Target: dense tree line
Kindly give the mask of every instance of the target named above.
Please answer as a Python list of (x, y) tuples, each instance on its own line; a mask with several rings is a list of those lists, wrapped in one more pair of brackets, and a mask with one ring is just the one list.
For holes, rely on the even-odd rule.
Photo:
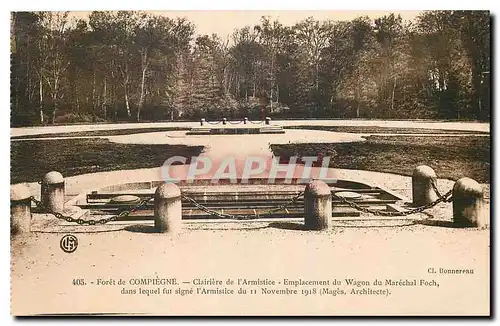
[(169, 120), (269, 115), (288, 118), (409, 118), (490, 119), (490, 14), (484, 11), (430, 11), (421, 13), (414, 22), (403, 21), (400, 16), (391, 14), (373, 20), (362, 16), (351, 21), (318, 21), (310, 17), (289, 27), (263, 16), (258, 25), (237, 29), (226, 41), (215, 35), (195, 35), (195, 24), (183, 18), (173, 19), (141, 12), (122, 11), (111, 12), (95, 11), (86, 19), (70, 20), (67, 12), (17, 12), (12, 14), (11, 31), (11, 113), (13, 125), (85, 121), (90, 122), (110, 120)]

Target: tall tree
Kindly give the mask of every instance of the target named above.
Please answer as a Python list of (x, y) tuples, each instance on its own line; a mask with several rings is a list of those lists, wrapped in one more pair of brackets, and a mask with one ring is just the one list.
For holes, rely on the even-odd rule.
[(38, 104), (38, 99), (39, 74), (38, 65), (40, 57), (43, 53), (40, 53), (39, 40), (42, 34), (40, 23), (41, 16), (35, 12), (13, 12), (11, 16), (11, 114), (12, 120), (20, 123), (27, 122), (22, 120), (30, 120), (36, 110), (39, 123), (44, 123), (44, 117), (43, 106)]
[(51, 100), (52, 109), (51, 120), (54, 124), (58, 109), (59, 101), (62, 95), (61, 89), (66, 71), (70, 63), (67, 54), (67, 38), (68, 12), (40, 12), (40, 21), (43, 35), (39, 38), (39, 45), (41, 56), (38, 67), (40, 80), (40, 112), (43, 112), (43, 83), (47, 85)]
[(315, 20), (311, 17), (298, 23), (294, 26), (294, 30), (300, 51), (298, 59), (306, 66), (306, 71), (304, 71), (311, 79), (309, 83), (313, 88), (309, 92), (311, 99), (311, 101), (317, 109), (324, 106), (324, 101), (321, 100), (320, 81), (320, 66), (322, 53), (327, 46), (330, 40), (330, 35), (332, 31), (332, 24), (329, 20), (321, 22)]

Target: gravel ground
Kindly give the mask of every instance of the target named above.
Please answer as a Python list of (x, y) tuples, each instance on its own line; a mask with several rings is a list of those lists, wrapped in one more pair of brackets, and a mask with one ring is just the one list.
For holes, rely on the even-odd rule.
[[(60, 233), (33, 233), (29, 236), (19, 235), (11, 239), (11, 271), (12, 293), (11, 309), (13, 314), (92, 313), (122, 314), (126, 313), (180, 315), (360, 315), (416, 314), (435, 315), (488, 315), (490, 304), (490, 229), (452, 228), (445, 224), (435, 225), (415, 224), (402, 226), (382, 225), (371, 227), (361, 223), (335, 224), (326, 231), (303, 231), (299, 222), (286, 223), (237, 224), (194, 224), (186, 225), (178, 236), (153, 233), (149, 227), (138, 227), (120, 231), (77, 234), (79, 246), (73, 254), (64, 253), (59, 247)], [(278, 281), (304, 279), (318, 280), (355, 278), (359, 280), (412, 279), (436, 280), (440, 287), (390, 287), (391, 296), (380, 298), (356, 295), (336, 296), (272, 296), (259, 292), (254, 295), (160, 295), (154, 296), (122, 294), (121, 290), (132, 286), (109, 286), (90, 284), (98, 279), (145, 278), (178, 278), (179, 288), (190, 289), (195, 278), (216, 278), (225, 282), (228, 278), (269, 279)], [(74, 194), (111, 184), (147, 180), (158, 180), (160, 169), (141, 169), (129, 171), (113, 171), (66, 178), (68, 192)], [(411, 178), (392, 174), (350, 170), (335, 170), (336, 176), (380, 185), (411, 198)], [(242, 148), (239, 135), (234, 143), (215, 141), (208, 146), (205, 154), (220, 157), (234, 152), (243, 157), (250, 152), (263, 150), (272, 139), (245, 143)], [(460, 129), (464, 126), (485, 129), (484, 124), (356, 121), (359, 125), (414, 125), (419, 127)], [(70, 130), (76, 126), (63, 127), (25, 128), (13, 130), (13, 134), (21, 135)], [(439, 204), (426, 218), (451, 221), (451, 204)], [(472, 269), (473, 275), (428, 274), (430, 269)], [(448, 180), (439, 180), (438, 187), (443, 193), (454, 184)], [(73, 280), (83, 278), (88, 283), (84, 286), (72, 285)], [(39, 184), (29, 184), (32, 194), (39, 194)], [(487, 200), (489, 204), (489, 185), (485, 185)], [(98, 125), (89, 129), (115, 127)]]

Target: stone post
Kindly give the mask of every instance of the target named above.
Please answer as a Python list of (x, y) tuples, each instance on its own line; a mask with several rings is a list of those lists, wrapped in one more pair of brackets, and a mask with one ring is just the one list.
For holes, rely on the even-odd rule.
[(11, 203), (10, 207), (11, 221), (11, 234), (20, 233), (26, 233), (30, 232), (31, 216), (31, 203), (30, 192), (26, 185), (22, 184), (18, 185), (14, 185), (11, 187), (10, 198)]
[(248, 123), (248, 118), (246, 117), (245, 116), (243, 121), (245, 125), (246, 124)]
[(172, 183), (164, 183), (158, 187), (155, 193), (154, 202), (154, 214), (155, 228), (161, 233), (178, 234), (182, 228), (182, 216), (181, 193), (179, 187)]
[(226, 125), (227, 124), (227, 120), (228, 119), (224, 118), (222, 120), (223, 125)]
[(438, 199), (438, 197), (433, 188), (431, 183), (437, 184), (437, 178), (436, 174), (432, 168), (426, 165), (422, 165), (415, 168), (413, 172), (412, 179), (412, 190), (413, 206), (422, 206), (430, 203)]
[(265, 123), (266, 125), (270, 125), (271, 119), (270, 117), (266, 117), (265, 119)]
[(41, 187), (41, 201), (45, 208), (49, 211), (60, 213), (64, 212), (65, 185), (64, 178), (60, 172), (52, 171), (47, 173), (42, 180)]
[(484, 228), (489, 225), (489, 217), (485, 209), (484, 196), (483, 190), (480, 184), (471, 178), (464, 177), (458, 180), (453, 187), (453, 221), (456, 225), (463, 226), (470, 226)]
[(200, 125), (203, 126), (206, 120), (204, 119), (206, 118), (201, 118), (200, 121)]
[(328, 228), (330, 220), (332, 216), (332, 195), (329, 186), (324, 182), (320, 180), (312, 180), (306, 187), (304, 195), (304, 204), (305, 226), (307, 230), (323, 230)]

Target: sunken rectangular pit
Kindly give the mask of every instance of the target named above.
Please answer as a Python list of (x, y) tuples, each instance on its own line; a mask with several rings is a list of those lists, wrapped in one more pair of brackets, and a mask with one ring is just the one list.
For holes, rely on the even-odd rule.
[[(192, 182), (180, 181), (178, 185), (183, 196), (182, 201), (182, 220), (217, 220), (223, 218), (200, 209), (200, 205), (209, 210), (221, 213), (234, 215), (236, 221), (241, 216), (253, 216), (255, 220), (263, 219), (278, 219), (303, 218), (304, 202), (302, 194), (306, 186), (307, 182), (301, 179), (283, 180), (278, 179), (274, 184), (268, 184), (268, 179), (253, 178), (248, 180), (248, 183), (243, 183), (239, 179), (235, 184), (226, 179), (214, 185), (210, 179), (199, 179)], [(73, 204), (96, 215), (111, 215), (116, 214), (133, 206), (139, 201), (148, 200), (147, 204), (139, 210), (124, 218), (116, 221), (141, 220), (151, 220), (153, 216), (153, 198), (156, 188), (164, 181), (130, 183), (110, 186), (88, 192)], [(363, 183), (346, 180), (324, 180), (329, 184), (332, 194), (339, 192), (350, 194), (352, 201), (361, 206), (373, 209), (386, 210), (391, 209), (395, 203), (402, 200), (398, 195), (379, 187), (373, 187)], [(332, 195), (332, 218), (359, 217), (361, 213)], [(124, 198), (135, 198), (135, 201), (119, 203), (114, 200), (119, 197)]]

